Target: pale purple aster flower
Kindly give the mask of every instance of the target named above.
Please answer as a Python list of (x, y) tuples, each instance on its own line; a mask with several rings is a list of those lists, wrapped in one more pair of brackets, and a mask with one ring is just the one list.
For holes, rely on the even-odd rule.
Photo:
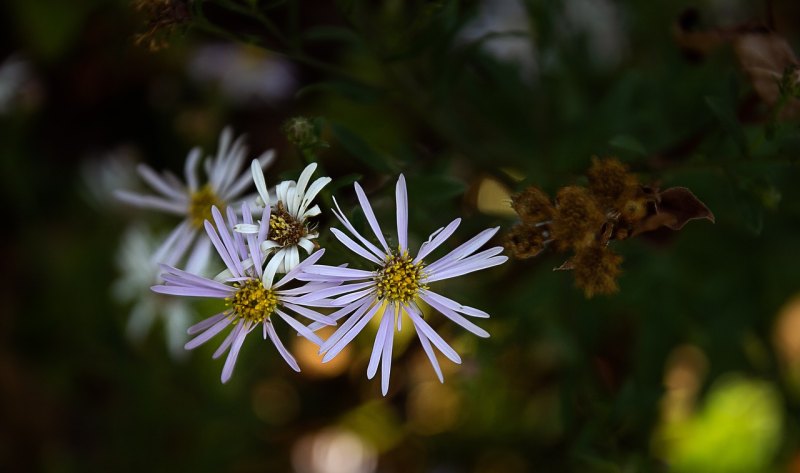
[[(371, 243), (354, 228), (336, 203), (334, 214), (356, 240), (335, 228), (330, 229), (335, 237), (349, 249), (376, 266), (373, 271), (321, 265), (305, 265), (299, 279), (317, 282), (338, 282), (343, 284), (302, 296), (300, 302), (321, 304), (322, 297), (332, 307), (340, 308), (330, 316), (335, 320), (349, 317), (321, 347), (320, 353), (324, 353), (323, 362), (331, 361), (377, 314), (382, 314), (367, 371), (368, 378), (373, 379), (380, 362), (382, 369), (382, 393), (387, 394), (390, 376), (394, 329), (400, 330), (403, 312), (410, 318), (421, 344), (439, 379), (443, 383), (443, 376), (432, 345), (455, 363), (461, 363), (459, 355), (424, 319), (417, 301), (422, 300), (446, 317), (479, 337), (489, 337), (488, 333), (464, 316), (484, 318), (490, 317), (486, 312), (460, 304), (431, 290), (429, 284), (498, 265), (506, 261), (507, 257), (499, 254), (504, 250), (499, 246), (475, 253), (498, 231), (499, 227), (485, 230), (439, 259), (428, 264), (424, 259), (452, 235), (460, 223), (460, 218), (436, 231), (421, 245), (415, 257), (410, 255), (408, 245), (408, 203), (405, 179), (401, 174), (396, 185), (397, 232), (399, 246), (396, 250), (390, 249), (365, 194), (357, 182), (354, 186), (360, 205), (375, 236), (380, 244), (380, 248)], [(312, 324), (309, 328), (318, 329), (320, 325)]]
[[(158, 293), (182, 296), (217, 298), (225, 301), (227, 309), (189, 328), (187, 333), (197, 336), (184, 345), (186, 349), (193, 349), (208, 341), (227, 327), (233, 327), (212, 357), (216, 359), (228, 352), (221, 376), (223, 384), (230, 379), (238, 354), (247, 335), (261, 324), (264, 339), (270, 339), (288, 365), (296, 371), (301, 371), (297, 361), (285, 347), (279, 338), (273, 324), (275, 318), (283, 320), (294, 330), (314, 343), (322, 344), (322, 339), (288, 312), (293, 312), (310, 320), (325, 325), (336, 325), (332, 319), (309, 308), (319, 305), (302, 303), (299, 299), (310, 292), (329, 289), (334, 283), (312, 283), (299, 286), (291, 284), (304, 266), (314, 264), (323, 255), (324, 249), (316, 252), (290, 272), (275, 283), (277, 265), (275, 260), (270, 260), (263, 267), (264, 255), (261, 249), (261, 243), (266, 240), (269, 229), (269, 207), (264, 209), (258, 233), (244, 236), (230, 231), (235, 223), (235, 213), (229, 207), (227, 223), (215, 205), (212, 209), (213, 224), (206, 220), (204, 226), (213, 245), (224, 262), (231, 277), (222, 280), (206, 278), (162, 264), (164, 284), (153, 286), (152, 290)], [(246, 202), (241, 209), (244, 222), (252, 225), (254, 219)]]
[[(185, 165), (185, 185), (172, 173), (166, 172), (160, 175), (147, 165), (141, 163), (137, 169), (141, 177), (158, 195), (148, 195), (122, 190), (115, 192), (117, 198), (131, 205), (160, 211), (183, 217), (183, 221), (172, 231), (153, 255), (155, 261), (162, 262), (169, 260), (177, 261), (194, 245), (189, 258), (207, 261), (211, 253), (211, 242), (202, 236), (203, 223), (211, 217), (211, 207), (215, 205), (223, 209), (238, 199), (249, 199), (243, 193), (253, 185), (250, 174), (242, 171), (247, 152), (243, 135), (234, 141), (231, 128), (226, 128), (221, 132), (219, 147), (216, 157), (210, 157), (202, 163), (208, 180), (202, 184), (197, 174), (197, 167), (201, 164), (202, 150), (196, 147), (189, 152)], [(274, 159), (274, 150), (268, 150), (255, 161), (259, 167), (269, 166)]]
[[(289, 272), (300, 263), (300, 247), (309, 254), (317, 247), (314, 241), (318, 236), (318, 232), (310, 225), (309, 218), (319, 215), (321, 211), (318, 205), (311, 205), (318, 193), (332, 180), (328, 177), (321, 177), (309, 184), (311, 177), (317, 166), (316, 163), (309, 164), (302, 172), (297, 182), (290, 180), (279, 183), (274, 190), (274, 196), (268, 190), (261, 167), (254, 161), (251, 167), (252, 174), (259, 196), (259, 204), (269, 206), (271, 210), (269, 226), (270, 230), (268, 239), (262, 243), (262, 251), (272, 255), (273, 259), (278, 261), (278, 273)], [(235, 227), (236, 232), (246, 234), (256, 233), (259, 229), (255, 224), (240, 224)]]

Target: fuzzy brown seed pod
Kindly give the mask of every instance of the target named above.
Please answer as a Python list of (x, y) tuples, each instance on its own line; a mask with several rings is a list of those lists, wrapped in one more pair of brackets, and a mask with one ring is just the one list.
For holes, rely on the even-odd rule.
[(557, 195), (556, 213), (551, 226), (552, 236), (557, 250), (564, 251), (572, 248), (577, 250), (586, 246), (594, 244), (597, 235), (606, 220), (604, 213), (593, 196), (586, 188), (575, 186), (569, 186), (560, 189)]
[(630, 174), (626, 166), (618, 160), (614, 158), (601, 159), (593, 157), (591, 166), (587, 173), (589, 184), (589, 189), (596, 198), (604, 210), (614, 209), (623, 196), (636, 194), (639, 186), (638, 180), (634, 175)]
[(623, 203), (619, 207), (620, 219), (630, 225), (637, 223), (643, 219), (648, 213), (648, 203), (646, 198), (642, 197), (625, 198)]
[(590, 298), (598, 294), (611, 294), (618, 291), (617, 278), (621, 272), (620, 267), (623, 258), (613, 252), (606, 246), (594, 245), (580, 249), (571, 260), (573, 266), (576, 286), (584, 291), (585, 297)]
[(533, 257), (539, 254), (544, 248), (544, 239), (541, 233), (541, 229), (534, 224), (526, 223), (520, 223), (513, 227), (506, 236), (504, 243), (505, 248), (515, 257), (519, 259), (525, 259)]
[(523, 222), (534, 224), (548, 221), (552, 219), (555, 213), (555, 209), (548, 195), (540, 189), (534, 186), (529, 186), (520, 193), (512, 196), (512, 206)]

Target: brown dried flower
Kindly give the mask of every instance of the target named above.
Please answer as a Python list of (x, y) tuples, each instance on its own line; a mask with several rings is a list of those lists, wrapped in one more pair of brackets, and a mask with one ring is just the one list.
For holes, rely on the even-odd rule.
[(621, 272), (620, 265), (624, 258), (614, 253), (606, 246), (595, 245), (581, 248), (571, 260), (574, 271), (575, 283), (577, 287), (583, 290), (586, 297), (590, 298), (598, 294), (611, 294), (618, 291), (617, 278)]
[(534, 186), (530, 186), (518, 194), (512, 195), (512, 206), (523, 222), (534, 223), (539, 223), (548, 221), (552, 219), (555, 213), (555, 209), (548, 195), (540, 189)]
[(563, 251), (570, 249), (578, 249), (592, 244), (606, 219), (604, 213), (599, 206), (596, 200), (586, 188), (575, 186), (570, 186), (560, 189), (557, 195), (556, 213), (551, 226), (553, 240), (558, 250)]
[(614, 158), (601, 159), (593, 157), (591, 166), (587, 173), (589, 184), (589, 189), (596, 198), (603, 209), (607, 210), (616, 206), (621, 199), (628, 195), (635, 194), (639, 186), (638, 180), (634, 175), (630, 174), (626, 166), (618, 160)]
[(506, 236), (504, 243), (505, 248), (518, 259), (525, 259), (533, 257), (539, 254), (545, 247), (545, 239), (542, 233), (541, 227), (535, 224), (523, 222), (514, 226)]

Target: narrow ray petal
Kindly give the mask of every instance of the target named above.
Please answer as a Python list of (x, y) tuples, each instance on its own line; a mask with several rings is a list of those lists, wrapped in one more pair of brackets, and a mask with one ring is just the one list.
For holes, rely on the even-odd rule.
[(408, 225), (408, 200), (406, 184), (404, 176), (401, 173), (396, 186), (396, 211), (397, 235), (401, 253), (407, 251)]

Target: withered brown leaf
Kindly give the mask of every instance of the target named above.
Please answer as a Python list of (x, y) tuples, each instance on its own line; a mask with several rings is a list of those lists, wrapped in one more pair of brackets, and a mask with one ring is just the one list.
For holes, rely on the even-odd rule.
[(654, 230), (660, 227), (665, 227), (675, 230), (681, 230), (687, 222), (697, 219), (705, 219), (715, 223), (715, 217), (705, 204), (694, 195), (687, 187), (672, 187), (659, 192), (658, 199), (653, 212), (641, 221), (633, 230), (633, 236)]

